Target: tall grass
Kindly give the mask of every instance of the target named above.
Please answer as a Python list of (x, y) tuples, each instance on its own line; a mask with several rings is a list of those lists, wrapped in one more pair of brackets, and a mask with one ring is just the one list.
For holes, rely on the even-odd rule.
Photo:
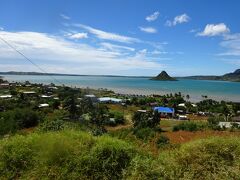
[(26, 136), (18, 135), (0, 140), (0, 179), (238, 179), (240, 172), (240, 139), (232, 137), (224, 138), (213, 138), (191, 142), (173, 150), (165, 150), (160, 152), (159, 156), (154, 156), (143, 151), (129, 143), (107, 136), (95, 137), (85, 132), (70, 130), (55, 132), (38, 132), (30, 134)]

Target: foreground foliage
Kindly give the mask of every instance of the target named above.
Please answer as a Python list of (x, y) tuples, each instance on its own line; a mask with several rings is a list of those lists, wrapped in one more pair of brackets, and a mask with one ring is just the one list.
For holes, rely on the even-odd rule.
[(158, 157), (146, 153), (141, 151), (130, 143), (107, 136), (95, 137), (85, 132), (65, 130), (65, 131), (41, 133), (33, 133), (26, 136), (18, 135), (0, 140), (0, 171), (1, 179), (90, 179), (181, 179), (237, 179), (240, 172), (240, 143), (239, 138), (227, 137), (229, 138), (213, 138), (205, 140), (200, 140), (183, 145), (179, 148), (171, 150), (161, 150)]

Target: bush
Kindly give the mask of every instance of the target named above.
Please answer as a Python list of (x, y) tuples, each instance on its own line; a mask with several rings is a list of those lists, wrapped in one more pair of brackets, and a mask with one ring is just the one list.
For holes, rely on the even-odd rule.
[(123, 170), (128, 168), (132, 159), (137, 152), (131, 145), (122, 141), (105, 136), (99, 137), (94, 137), (86, 133), (73, 131), (62, 131), (60, 132), (34, 133), (27, 136), (23, 136), (17, 135), (9, 139), (0, 141), (0, 169), (1, 179), (71, 179), (121, 179), (123, 175)]
[(160, 179), (161, 175), (159, 170), (158, 167), (159, 167), (156, 158), (155, 161), (152, 157), (148, 156), (144, 156), (136, 155), (132, 160), (129, 166), (129, 168), (124, 171), (124, 179), (137, 180), (155, 180)]
[(193, 132), (194, 131), (203, 130), (205, 127), (205, 125), (201, 123), (187, 122), (185, 122), (174, 126), (173, 129), (173, 131), (178, 131), (182, 130), (185, 131), (189, 131)]
[(240, 143), (239, 138), (224, 138), (213, 138), (200, 140), (188, 143), (182, 146), (181, 148), (171, 152), (162, 153), (159, 158), (159, 166), (161, 166), (161, 173), (162, 179), (238, 179), (240, 172)]
[(156, 112), (158, 111), (153, 112), (151, 111), (149, 112), (144, 113), (140, 112), (135, 112), (132, 120), (133, 122), (133, 126), (136, 128), (154, 128), (158, 126), (160, 121), (160, 113)]
[(154, 137), (155, 133), (155, 131), (151, 128), (134, 128), (133, 130), (133, 134), (138, 138), (144, 140), (148, 140), (153, 137)]
[(220, 130), (221, 128), (219, 126), (219, 122), (221, 122), (225, 121), (223, 117), (221, 116), (212, 116), (214, 117), (209, 117), (208, 120), (208, 125), (211, 129), (216, 130)]
[(239, 138), (235, 137), (221, 138), (220, 137), (200, 140), (184, 144), (179, 148), (168, 151), (161, 151), (159, 157), (153, 156), (143, 151), (138, 151), (130, 144), (120, 140), (107, 136), (95, 137), (80, 131), (63, 131), (59, 132), (33, 133), (26, 136), (17, 135), (9, 138), (0, 140), (0, 171), (1, 179), (147, 179), (239, 179), (240, 169), (240, 143)]
[(63, 119), (66, 115), (66, 112), (61, 110), (55, 110), (52, 114), (46, 117), (42, 123), (40, 123), (40, 125), (39, 130), (42, 131), (57, 131), (62, 130), (64, 129), (65, 121), (64, 123)]
[(53, 120), (46, 119), (43, 123), (40, 124), (40, 131), (56, 131), (63, 130), (64, 128), (64, 121), (59, 119)]
[(32, 110), (27, 108), (19, 109), (21, 108), (16, 108), (16, 109), (1, 113), (0, 124), (1, 124), (0, 133), (2, 135), (9, 133), (12, 133), (19, 129), (28, 128), (36, 126), (39, 122), (41, 118), (41, 117), (39, 114)]
[(158, 139), (156, 143), (157, 143), (158, 148), (164, 147), (165, 146), (169, 144), (170, 142), (169, 138), (167, 136), (161, 135)]

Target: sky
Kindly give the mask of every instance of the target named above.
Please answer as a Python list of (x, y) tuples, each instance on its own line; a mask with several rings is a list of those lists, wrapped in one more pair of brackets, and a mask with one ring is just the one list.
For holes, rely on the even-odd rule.
[[(156, 75), (164, 70), (173, 76), (202, 75), (221, 75), (240, 68), (240, 21), (239, 0), (157, 0), (50, 0), (35, 1), (31, 0), (0, 0), (0, 37), (6, 41), (47, 72), (56, 73), (61, 73), (95, 75), (120, 75), (151, 76)], [(9, 47), (0, 38), (0, 71), (41, 71), (34, 66)]]

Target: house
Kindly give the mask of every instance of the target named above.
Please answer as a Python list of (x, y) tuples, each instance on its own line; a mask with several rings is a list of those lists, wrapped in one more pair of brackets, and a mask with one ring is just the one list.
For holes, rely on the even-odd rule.
[(12, 95), (1, 95), (0, 98), (5, 99), (12, 98)]
[(231, 128), (233, 124), (238, 124), (239, 128), (240, 126), (240, 122), (219, 122), (219, 124), (217, 124), (221, 127), (219, 128), (225, 128), (223, 127), (227, 128)]
[(91, 100), (92, 103), (94, 103), (98, 102), (98, 100), (96, 96), (92, 94), (88, 94), (88, 95), (83, 96), (87, 99)]
[(152, 110), (157, 111), (161, 114), (162, 117), (170, 117), (168, 116), (173, 117), (175, 114), (175, 112), (174, 108), (167, 107), (163, 107), (159, 106), (161, 107), (153, 107), (155, 108)]
[(188, 117), (185, 115), (179, 115), (178, 118), (180, 120), (188, 120)]
[(41, 98), (51, 98), (51, 96), (45, 95), (41, 95)]
[(240, 122), (240, 116), (234, 116), (236, 117), (232, 117), (232, 121), (236, 122)]
[(36, 94), (36, 92), (34, 91), (24, 91), (23, 94), (30, 95)]
[(1, 83), (0, 86), (0, 88), (7, 88), (11, 85), (8, 83)]
[(49, 104), (45, 103), (44, 104), (40, 104), (38, 107), (40, 108), (49, 107)]
[(137, 110), (137, 112), (144, 113), (148, 112), (146, 111), (148, 110)]
[(98, 98), (98, 101), (102, 103), (121, 103), (122, 101), (122, 99), (113, 98), (109, 97), (100, 97), (102, 98)]
[[(178, 104), (178, 107), (186, 107), (186, 104), (185, 103), (182, 103)], [(197, 105), (192, 103), (191, 106), (193, 107), (197, 107)]]

